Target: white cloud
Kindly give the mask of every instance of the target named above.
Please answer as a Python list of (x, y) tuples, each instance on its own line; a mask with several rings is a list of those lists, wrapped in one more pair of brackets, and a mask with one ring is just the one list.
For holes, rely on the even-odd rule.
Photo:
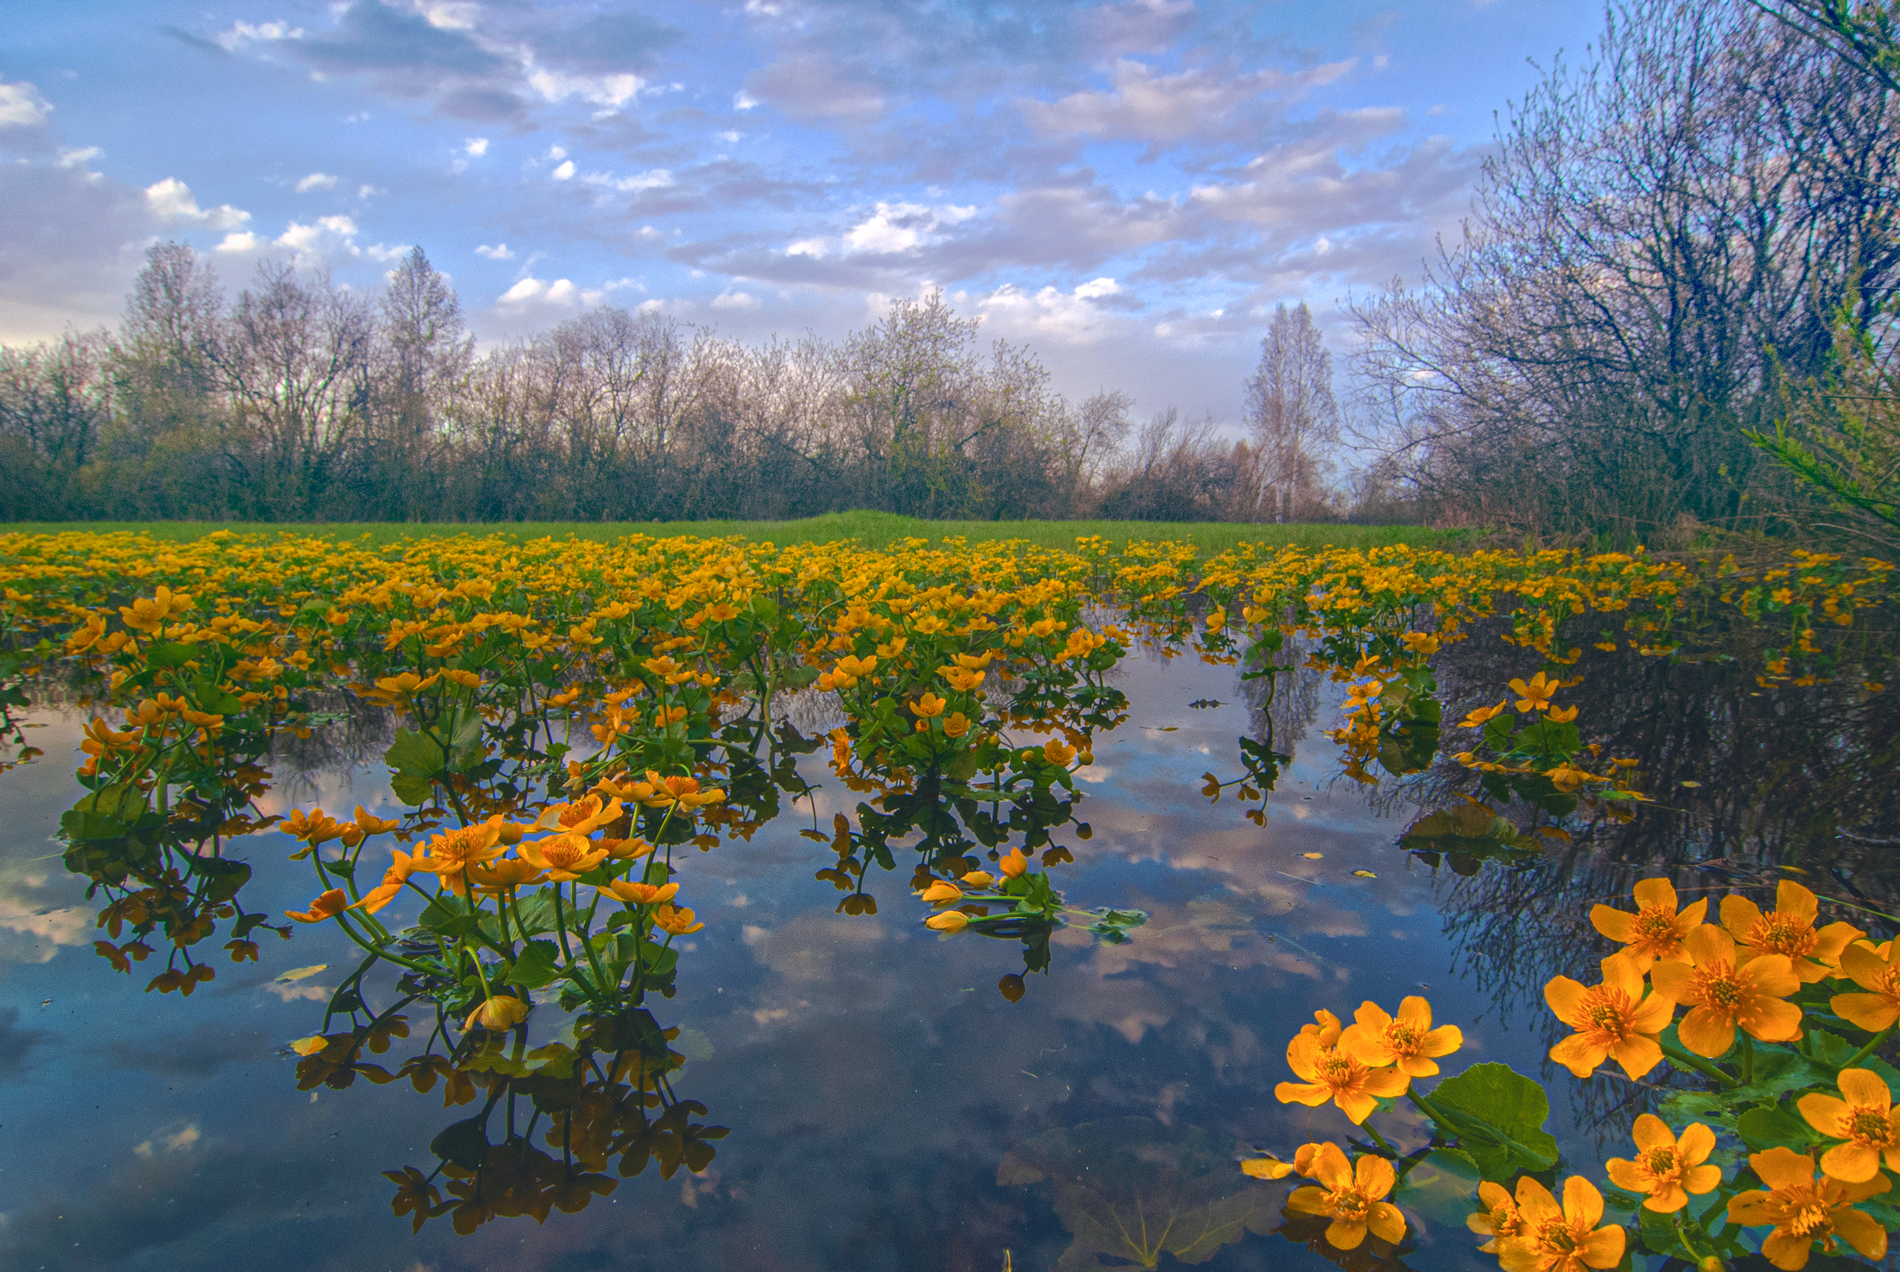
[[(605, 187), (625, 192), (633, 192), (668, 187), (675, 184), (675, 178), (669, 169), (652, 169), (647, 172), (617, 179), (608, 173), (597, 172), (584, 174), (582, 179), (585, 184)], [(571, 162), (562, 166), (572, 169)]]
[(575, 175), (576, 166), (572, 160), (566, 160), (553, 170), (551, 175), (554, 180), (563, 181), (571, 179)]
[(549, 305), (576, 305), (580, 302), (581, 290), (569, 279), (560, 279), (551, 283), (530, 277), (518, 281), (497, 300), (498, 307), (523, 307), (530, 303)]
[(816, 260), (824, 259), (828, 250), (825, 240), (818, 238), (809, 238), (790, 243), (785, 249), (785, 256), (803, 256)]
[(255, 24), (238, 19), (230, 29), (215, 37), (216, 42), (228, 52), (235, 52), (247, 44), (276, 42), (288, 39), (302, 39), (305, 33), (302, 28), (295, 28), (282, 21)]
[(466, 139), (463, 150), (467, 156), (478, 158), (486, 154), (489, 144), (489, 139), (485, 137), (472, 137)]
[(1217, 130), (1233, 111), (1270, 93), (1297, 93), (1332, 82), (1352, 69), (1354, 61), (1332, 62), (1295, 75), (1269, 70), (1241, 76), (1225, 75), (1212, 69), (1198, 68), (1162, 76), (1143, 63), (1123, 58), (1110, 74), (1111, 90), (1077, 92), (1053, 102), (1029, 101), (1023, 104), (1024, 117), (1033, 129), (1050, 133), (1076, 133), (1153, 142), (1174, 142)]
[(223, 253), (244, 253), (254, 251), (261, 245), (261, 241), (256, 234), (249, 231), (239, 231), (227, 234), (214, 250)]
[(369, 184), (364, 184), (359, 186), (356, 197), (360, 200), (367, 199), (375, 195), (386, 193), (386, 191)]
[(38, 93), (34, 84), (25, 81), (10, 83), (0, 81), (0, 128), (37, 126), (45, 123), (47, 113), (53, 109)]
[(163, 222), (200, 225), (212, 229), (231, 229), (251, 220), (251, 214), (227, 204), (208, 209), (201, 209), (185, 182), (169, 177), (146, 188), (145, 197), (149, 210)]
[(81, 148), (61, 148), (57, 154), (57, 166), (64, 168), (81, 167), (91, 160), (100, 156), (103, 152), (97, 145)]
[(424, 0), (414, 6), (434, 28), (448, 30), (468, 30), (473, 28), (479, 12), (479, 6), (469, 0)]
[(740, 111), (749, 111), (757, 107), (761, 103), (749, 93), (742, 90), (735, 94), (733, 100), (733, 109)]
[(560, 160), (566, 158), (568, 152), (562, 147), (558, 145), (551, 145), (545, 157), (550, 161)]
[(481, 245), (475, 249), (477, 255), (494, 260), (512, 260), (516, 254), (503, 243), (493, 246)]
[(348, 216), (337, 215), (318, 218), (314, 224), (305, 224), (294, 221), (290, 222), (285, 232), (275, 240), (275, 245), (302, 254), (316, 251), (325, 245), (327, 239), (352, 240), (358, 231), (355, 222)]
[(527, 74), (528, 83), (549, 102), (559, 102), (570, 96), (576, 96), (596, 106), (618, 108), (636, 96), (647, 82), (633, 73), (621, 73), (595, 77), (580, 76), (544, 69), (536, 69)]
[(316, 189), (331, 190), (338, 184), (338, 176), (321, 172), (312, 172), (296, 182), (295, 187), (296, 192), (302, 194)]
[(755, 310), (761, 307), (761, 301), (746, 292), (728, 290), (713, 299), (711, 306), (715, 309), (745, 311)]
[(878, 202), (873, 214), (846, 232), (843, 239), (846, 252), (885, 255), (903, 253), (940, 240), (939, 230), (975, 217), (977, 208), (951, 205), (935, 208), (926, 205), (904, 202), (892, 203)]
[(1126, 322), (1094, 301), (1121, 293), (1121, 289), (1113, 278), (1099, 278), (1080, 284), (1067, 294), (1050, 285), (1032, 293), (1007, 283), (986, 296), (975, 298), (974, 308), (985, 320), (985, 329), (1018, 339), (1074, 346), (1094, 344), (1122, 332)]

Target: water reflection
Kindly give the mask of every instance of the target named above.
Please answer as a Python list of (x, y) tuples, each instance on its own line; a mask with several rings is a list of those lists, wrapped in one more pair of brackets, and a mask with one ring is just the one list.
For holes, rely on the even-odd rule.
[[(326, 1128), (387, 1119), (389, 1134), (361, 1137), (328, 1184), (332, 1214), (383, 1173), (374, 1202), (419, 1242), (466, 1232), (488, 1253), (493, 1230), (544, 1232), (519, 1257), (521, 1266), (582, 1267), (636, 1257), (630, 1235), (704, 1266), (996, 1267), (1005, 1248), (1020, 1268), (1204, 1262), (1211, 1266), (1483, 1266), (1455, 1223), (1427, 1226), (1415, 1249), (1331, 1250), (1312, 1221), (1282, 1215), (1285, 1186), (1253, 1184), (1232, 1168), (1247, 1145), (1291, 1146), (1337, 1129), (1270, 1102), (1284, 1038), (1316, 1002), (1441, 980), (1447, 952), (1468, 978), (1445, 998), (1468, 1018), (1533, 1020), (1542, 1041), (1469, 1026), (1472, 1049), (1519, 1053), (1531, 1073), (1558, 1032), (1541, 1008), (1542, 981), (1558, 970), (1591, 982), (1601, 944), (1583, 916), (1661, 866), (1685, 893), (1764, 885), (1792, 866), (1834, 906), (1893, 912), (1891, 867), (1880, 843), (1896, 824), (1890, 779), (1895, 719), (1885, 700), (1835, 685), (1752, 691), (1740, 669), (1641, 662), (1621, 681), (1586, 660), (1568, 697), (1610, 753), (1641, 757), (1636, 782), (1658, 799), (1629, 823), (1573, 821), (1570, 843), (1524, 833), (1525, 809), (1494, 803), (1479, 823), (1472, 770), (1450, 762), (1382, 784), (1369, 810), (1314, 724), (1332, 712), (1326, 672), (1298, 656), (1268, 695), (1232, 668), (1132, 659), (1120, 678), (1129, 724), (1092, 738), (1094, 763), (1019, 800), (959, 802), (900, 784), (843, 793), (815, 727), (767, 740), (755, 764), (723, 759), (734, 811), (714, 852), (683, 851), (677, 867), (709, 918), (691, 983), (656, 1018), (643, 1005), (607, 1025), (538, 1001), (535, 1037), (470, 1030), (478, 1046), (410, 1050), (394, 981), (373, 982), (376, 1009), (295, 1061), (296, 1081), (268, 1066), (248, 1088), (265, 1108), (270, 1084), (325, 1096), (359, 1078), (393, 1087), (319, 1105)], [(129, 1234), (82, 1266), (130, 1264), (158, 1230), (184, 1263), (192, 1240), (228, 1241), (230, 1208), (185, 1176), (243, 1193), (242, 1174), (291, 1175), (327, 1151), (310, 1125), (266, 1150), (204, 1120), (151, 1121), (132, 1160), (84, 1204)], [(1089, 902), (1149, 913), (1132, 943), (1103, 944), (1082, 926), (991, 929), (1024, 951), (1024, 970), (1060, 973), (1022, 1009), (995, 993), (995, 945), (919, 934), (913, 891), (995, 869), (1016, 848)], [(289, 773), (329, 796), (338, 770), (389, 748), (392, 715), (345, 711), (267, 761), (283, 805)], [(1196, 796), (1202, 768), (1235, 764), (1239, 736), (1279, 756), (1274, 780), (1249, 770), (1265, 805), (1265, 829)], [(1433, 659), (1452, 716), (1485, 702), (1507, 665), (1474, 640)], [(61, 1258), (60, 1211), (23, 1208), (6, 1239), (17, 1257)], [(166, 1034), (138, 1062), (172, 1047), (180, 1071), (219, 1072), (229, 1040)], [(0, 1032), (0, 1064), (24, 1068), (57, 1037), (27, 1012)], [(1572, 1110), (1584, 1126), (1644, 1093), (1599, 1079)], [(193, 1223), (162, 1230), (136, 1194), (161, 1188), (197, 1211)], [(273, 910), (304, 906), (309, 891), (280, 899), (262, 869), (244, 888)], [(274, 979), (275, 965), (248, 981), (202, 986), (192, 1008)], [(311, 999), (267, 1003), (288, 1039)], [(314, 1265), (295, 1251), (296, 1220), (281, 1214), (284, 1266)], [(295, 961), (343, 960), (299, 930)], [(821, 1213), (810, 1232), (786, 1233), (773, 1216)], [(1468, 841), (1497, 842), (1509, 868), (1487, 867)], [(625, 831), (665, 839), (677, 829), (630, 821)], [(1384, 848), (1403, 833), (1418, 874)]]

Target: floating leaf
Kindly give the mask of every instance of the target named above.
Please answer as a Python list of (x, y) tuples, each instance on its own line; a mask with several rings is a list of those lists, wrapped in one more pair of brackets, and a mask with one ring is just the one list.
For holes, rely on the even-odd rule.
[(1485, 1179), (1507, 1183), (1521, 1172), (1545, 1170), (1557, 1162), (1557, 1141), (1543, 1128), (1549, 1114), (1548, 1098), (1540, 1085), (1500, 1063), (1489, 1062), (1476, 1065), (1440, 1083), (1430, 1094), (1429, 1103), (1440, 1115), (1441, 1129), (1460, 1138), (1460, 1145), (1477, 1163)]
[(306, 979), (328, 969), (326, 964), (316, 964), (289, 970), (274, 978), (277, 983), (291, 983)]
[(1323, 859), (1324, 854), (1319, 852), (1309, 852), (1300, 855), (1305, 859), (1310, 860), (1318, 860)]
[(1373, 879), (1378, 877), (1374, 872), (1363, 869), (1356, 869), (1351, 872), (1352, 877), (1364, 879)]

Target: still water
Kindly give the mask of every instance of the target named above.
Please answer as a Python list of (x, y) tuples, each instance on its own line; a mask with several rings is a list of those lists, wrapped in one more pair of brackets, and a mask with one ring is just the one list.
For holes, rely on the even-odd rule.
[[(803, 770), (820, 791), (753, 838), (675, 860), (705, 928), (685, 944), (677, 998), (649, 1003), (688, 1061), (672, 1089), (706, 1108), (697, 1121), (730, 1129), (709, 1166), (663, 1179), (654, 1165), (578, 1213), (495, 1220), (468, 1237), (391, 1214), (389, 1170), (433, 1168), (430, 1140), (466, 1113), (403, 1083), (297, 1092), (289, 1041), (311, 1034), (352, 951), (331, 924), (263, 938), (263, 963), (226, 966), (192, 998), (140, 992), (148, 975), (118, 976), (92, 952), (94, 914), (50, 834), (78, 793), (70, 775), (82, 717), (48, 709), (34, 738), (46, 758), (0, 777), (0, 1069), (8, 1096), (0, 1106), (0, 1266), (10, 1269), (330, 1269), (358, 1272), (638, 1269), (1001, 1269), (1154, 1266), (1125, 1243), (1246, 1217), (1187, 1256), (1206, 1269), (1376, 1267), (1369, 1250), (1328, 1258), (1275, 1228), (1289, 1187), (1243, 1179), (1236, 1160), (1352, 1131), (1338, 1109), (1279, 1104), (1286, 1041), (1315, 1013), (1422, 994), (1465, 1038), (1446, 1070), (1495, 1059), (1545, 1080), (1567, 1169), (1588, 1169), (1620, 1148), (1594, 1128), (1633, 1095), (1626, 1082), (1576, 1083), (1542, 1059), (1559, 1029), (1538, 995), (1553, 973), (1586, 974), (1601, 950), (1584, 916), (1659, 868), (1685, 889), (1754, 885), (1786, 865), (1863, 926), (1891, 934), (1867, 909), (1893, 910), (1896, 722), (1892, 709), (1825, 686), (1763, 694), (1724, 669), (1651, 663), (1591, 682), (1578, 701), (1668, 796), (1625, 829), (1588, 836), (1527, 869), (1430, 867), (1398, 844), (1408, 824), (1457, 793), (1456, 765), (1372, 790), (1340, 778), (1338, 751), (1320, 730), (1335, 718), (1333, 686), (1311, 676), (1273, 708), (1274, 745), (1295, 755), (1272, 792), (1265, 829), (1199, 794), (1203, 772), (1239, 775), (1237, 741), (1267, 724), (1232, 668), (1135, 654), (1115, 676), (1129, 700), (1128, 723), (1098, 739), (1080, 810), (1095, 831), (1055, 873), (1074, 906), (1140, 908), (1151, 916), (1124, 946), (1058, 932), (1052, 968), (1012, 1005), (996, 983), (1022, 966), (1016, 944), (927, 932), (904, 872), (870, 875), (878, 915), (841, 916), (833, 888), (812, 878), (832, 854), (797, 833), (856, 803), (814, 756)], [(398, 813), (381, 766), (332, 757), (279, 769), (265, 812), (317, 805)], [(267, 833), (248, 840), (247, 908), (282, 912), (309, 903), (309, 875), (285, 862), (291, 841)], [(1496, 1268), (1461, 1223), (1416, 1214), (1403, 1267)], [(1395, 1111), (1378, 1122), (1402, 1152), (1425, 1139)], [(1477, 659), (1463, 670), (1475, 696), (1496, 679)]]

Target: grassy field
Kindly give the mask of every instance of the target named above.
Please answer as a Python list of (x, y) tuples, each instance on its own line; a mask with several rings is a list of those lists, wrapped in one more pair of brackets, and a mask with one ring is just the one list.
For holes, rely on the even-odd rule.
[(1116, 544), (1130, 540), (1191, 542), (1204, 553), (1217, 553), (1242, 542), (1282, 545), (1359, 547), (1403, 543), (1421, 547), (1448, 547), (1463, 541), (1466, 533), (1409, 527), (1331, 525), (1082, 521), (929, 521), (881, 512), (855, 511), (785, 522), (712, 521), (656, 523), (512, 523), (477, 525), (446, 523), (360, 523), (304, 524), (216, 522), (89, 522), (0, 524), (0, 533), (30, 533), (138, 531), (164, 541), (190, 541), (220, 529), (247, 534), (278, 532), (367, 541), (376, 546), (412, 537), (502, 534), (523, 540), (547, 537), (610, 541), (627, 535), (724, 537), (738, 535), (750, 540), (784, 543), (854, 539), (872, 548), (885, 548), (906, 538), (939, 539), (961, 535), (971, 540), (1024, 539), (1043, 546), (1070, 547), (1079, 535), (1104, 535)]

